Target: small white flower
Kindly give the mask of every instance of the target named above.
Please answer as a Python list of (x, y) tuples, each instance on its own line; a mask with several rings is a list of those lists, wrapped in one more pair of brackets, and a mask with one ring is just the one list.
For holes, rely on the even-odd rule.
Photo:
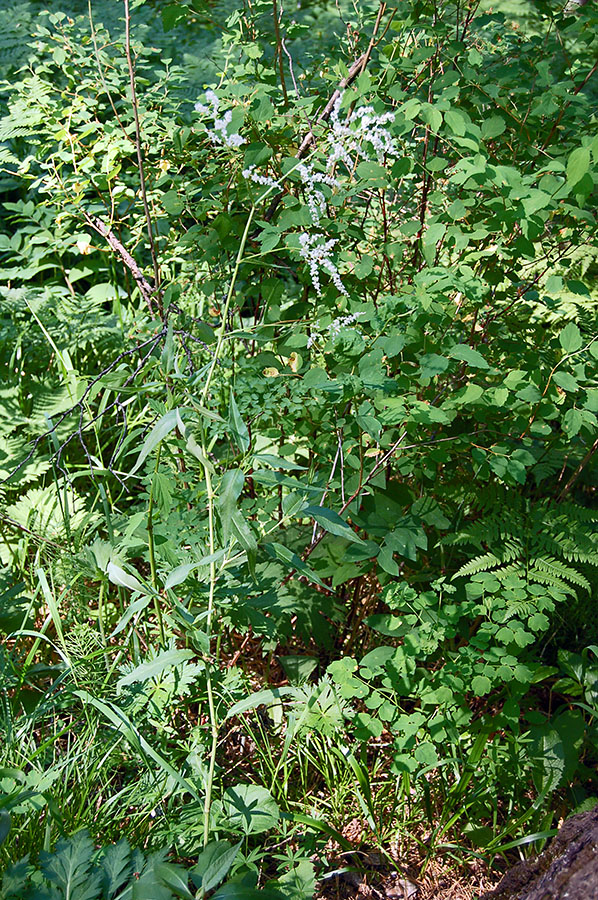
[(232, 111), (228, 110), (221, 118), (218, 118), (218, 112), (220, 104), (219, 100), (213, 90), (207, 90), (205, 96), (206, 99), (211, 106), (207, 106), (199, 101), (195, 105), (195, 111), (204, 116), (211, 116), (214, 120), (212, 130), (207, 129), (208, 136), (213, 144), (229, 146), (230, 147), (238, 147), (245, 143), (245, 139), (238, 133), (228, 134), (228, 127), (232, 120)]
[(395, 119), (394, 113), (388, 112), (376, 116), (372, 106), (361, 107), (352, 112), (346, 121), (341, 121), (340, 113), (342, 94), (335, 101), (330, 119), (331, 128), (328, 143), (329, 150), (327, 164), (328, 171), (340, 160), (350, 168), (354, 163), (354, 154), (368, 160), (370, 156), (364, 145), (370, 144), (379, 162), (387, 155), (396, 155), (395, 143), (389, 131), (385, 126)]
[(257, 184), (263, 185), (265, 186), (280, 187), (279, 181), (269, 176), (261, 175), (257, 172), (255, 165), (251, 165), (242, 171), (242, 175), (246, 180), (250, 180)]
[(330, 257), (332, 251), (337, 242), (336, 238), (322, 242), (326, 235), (320, 234), (310, 235), (303, 232), (299, 237), (301, 257), (308, 263), (312, 282), (317, 294), (321, 296), (321, 288), (319, 270), (323, 269), (328, 272), (338, 291), (348, 297), (348, 293), (342, 282), (338, 270)]
[(326, 199), (324, 193), (315, 184), (326, 185), (332, 188), (340, 186), (338, 180), (332, 176), (326, 173), (314, 172), (312, 164), (301, 164), (296, 168), (306, 193), (306, 198), (312, 220), (314, 225), (318, 226), (320, 222), (320, 216), (325, 213), (325, 208)]

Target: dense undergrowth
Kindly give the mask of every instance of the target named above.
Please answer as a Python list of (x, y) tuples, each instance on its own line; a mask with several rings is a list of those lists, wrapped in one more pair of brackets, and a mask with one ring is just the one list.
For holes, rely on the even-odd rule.
[(385, 3), (135, 2), (2, 3), (1, 89), (0, 454), (0, 835), (4, 898), (311, 897), (375, 853), (386, 873), (416, 860), (419, 874), (441, 857), (464, 869), (474, 858), (496, 866), (542, 846), (566, 814), (595, 804), (598, 694), (598, 629), (594, 606), (598, 584), (597, 433), (596, 54), (598, 15), (594, 4), (435, 2)]

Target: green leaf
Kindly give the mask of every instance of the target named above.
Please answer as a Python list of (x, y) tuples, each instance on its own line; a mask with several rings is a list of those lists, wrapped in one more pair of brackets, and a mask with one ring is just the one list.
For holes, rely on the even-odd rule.
[(132, 475), (139, 469), (149, 454), (177, 425), (181, 423), (180, 413), (179, 409), (173, 409), (162, 416), (154, 426), (146, 438), (143, 445), (136, 462), (128, 475)]
[(64, 893), (65, 897), (72, 897), (81, 896), (83, 884), (88, 890), (93, 884), (92, 893), (85, 892), (84, 896), (93, 897), (99, 886), (99, 874), (91, 874), (91, 864), (95, 848), (87, 830), (82, 830), (73, 835), (69, 840), (60, 840), (54, 853), (42, 852), (40, 856), (40, 868), (44, 876)]
[(177, 897), (181, 897), (185, 900), (194, 900), (194, 895), (188, 890), (188, 880), (186, 871), (180, 866), (164, 862), (158, 862), (155, 866), (154, 870), (156, 875), (167, 888), (175, 893)]
[(488, 363), (479, 351), (466, 344), (458, 344), (452, 348), (449, 352), (450, 357), (467, 363), (471, 367), (488, 369)]
[(175, 4), (171, 4), (162, 9), (161, 14), (163, 26), (165, 31), (169, 31), (177, 26), (179, 22), (187, 17), (188, 12), (187, 7)]
[(345, 521), (334, 511), (322, 506), (307, 506), (302, 509), (301, 514), (310, 516), (327, 531), (333, 534), (355, 543), (360, 544), (364, 543)]
[(11, 818), (10, 814), (6, 811), (2, 810), (0, 813), (0, 845), (5, 841), (10, 831), (11, 825)]
[(102, 854), (102, 877), (105, 896), (111, 897), (116, 894), (117, 890), (131, 873), (132, 869), (130, 862), (131, 852), (130, 846), (126, 838), (123, 838), (115, 844), (110, 845), (103, 849)]
[(239, 853), (242, 841), (232, 845), (226, 840), (210, 842), (198, 856), (197, 864), (190, 870), (189, 874), (194, 884), (204, 892), (208, 892), (217, 886), (227, 875)]
[(575, 186), (584, 176), (589, 171), (590, 163), (590, 149), (587, 147), (578, 147), (571, 153), (567, 162), (567, 167), (566, 171), (567, 183), (571, 186)]
[(304, 561), (296, 554), (280, 543), (274, 541), (269, 543), (265, 544), (265, 549), (269, 556), (282, 562), (290, 568), (296, 570), (307, 577), (312, 581), (324, 588), (325, 585), (312, 569), (308, 567)]
[(285, 673), (292, 684), (301, 684), (308, 680), (311, 675), (318, 665), (318, 659), (311, 656), (288, 655), (279, 657), (279, 660)]
[(166, 669), (171, 668), (185, 661), (193, 658), (195, 654), (191, 650), (174, 649), (161, 652), (155, 659), (148, 660), (138, 665), (130, 672), (122, 676), (117, 683), (117, 690), (121, 690), (124, 686), (139, 682), (144, 682), (150, 679), (160, 676)]
[(254, 709), (261, 705), (270, 705), (280, 702), (281, 697), (294, 693), (293, 688), (288, 686), (282, 686), (278, 688), (266, 689), (259, 691), (244, 699), (234, 704), (227, 712), (226, 719), (239, 715), (244, 712)]
[(173, 217), (179, 217), (183, 212), (185, 205), (184, 199), (180, 196), (176, 190), (171, 190), (164, 193), (161, 197), (161, 203), (167, 213)]
[(569, 373), (562, 371), (558, 371), (554, 373), (553, 378), (554, 382), (560, 387), (567, 392), (576, 393), (579, 389), (578, 383)]
[(110, 580), (118, 586), (125, 587), (130, 590), (139, 592), (143, 594), (148, 594), (149, 590), (136, 578), (128, 573), (115, 563), (110, 561), (107, 566), (107, 573)]
[(239, 784), (226, 790), (222, 799), (223, 812), (231, 829), (248, 834), (262, 833), (274, 827), (280, 816), (280, 811), (273, 797), (266, 788), (252, 784)]
[(301, 860), (297, 865), (292, 868), (279, 879), (278, 884), (280, 884), (285, 896), (289, 900), (312, 900), (316, 886), (314, 864), (308, 860)]
[(492, 139), (499, 136), (505, 131), (506, 127), (504, 120), (499, 116), (493, 116), (482, 122), (481, 129), (482, 138), (485, 140)]
[(233, 519), (234, 515), (237, 511), (237, 501), (243, 488), (244, 480), (243, 472), (239, 468), (227, 470), (223, 475), (217, 499), (217, 506), (223, 533), (224, 542), (228, 544), (233, 528)]
[(489, 693), (492, 687), (490, 679), (486, 676), (482, 675), (476, 675), (472, 680), (471, 685), (472, 689), (477, 696), (481, 696)]
[(234, 440), (240, 450), (244, 453), (249, 449), (250, 442), (248, 430), (240, 414), (234, 395), (231, 390), (229, 406), (229, 416), (228, 421), (229, 429)]
[(577, 325), (570, 321), (561, 332), (559, 336), (559, 341), (564, 352), (567, 353), (573, 353), (580, 349), (583, 343), (581, 333)]

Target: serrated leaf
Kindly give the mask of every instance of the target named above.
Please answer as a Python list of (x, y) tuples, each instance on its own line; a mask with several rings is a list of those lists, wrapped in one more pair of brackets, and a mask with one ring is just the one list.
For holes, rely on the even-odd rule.
[(561, 332), (559, 336), (559, 341), (564, 352), (569, 353), (575, 352), (580, 349), (583, 343), (581, 333), (577, 325), (573, 322), (569, 322)]
[(198, 856), (197, 864), (191, 869), (189, 873), (193, 882), (197, 887), (205, 892), (212, 890), (225, 878), (237, 857), (242, 841), (232, 845), (227, 840), (210, 842)]
[(132, 868), (130, 863), (131, 853), (131, 848), (126, 838), (122, 838), (116, 844), (110, 845), (102, 851), (102, 883), (104, 896), (111, 898), (131, 874)]
[(90, 870), (93, 856), (95, 849), (87, 831), (82, 829), (67, 840), (61, 840), (53, 853), (42, 852), (39, 857), (41, 870), (44, 876), (61, 890), (66, 897), (77, 897), (86, 900), (96, 897), (100, 879), (99, 874), (93, 875)]

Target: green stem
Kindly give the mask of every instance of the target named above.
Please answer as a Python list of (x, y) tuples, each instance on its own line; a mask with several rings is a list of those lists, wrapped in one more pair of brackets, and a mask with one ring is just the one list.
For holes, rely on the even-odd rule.
[[(208, 605), (206, 623), (206, 641), (207, 645), (206, 664), (206, 681), (211, 733), (211, 743), (204, 809), (204, 821), (203, 844), (205, 848), (209, 840), (210, 824), (210, 817), (218, 735), (219, 730), (215, 707), (212, 677), (212, 661), (210, 652), (215, 589), (217, 575), (215, 562), (212, 557), (210, 564), (210, 576)], [(213, 557), (215, 550), (214, 510), (214, 495), (209, 462), (206, 455), (204, 434), (202, 428), (202, 443), (204, 447), (204, 468), (208, 505), (209, 554)], [(218, 661), (217, 653), (215, 659), (216, 665)]]
[[(155, 556), (155, 548), (153, 518), (154, 498), (154, 479), (153, 477), (150, 487), (147, 526), (151, 581), (154, 592), (154, 606), (159, 626), (160, 636), (160, 641), (162, 646), (166, 646), (165, 632), (159, 598), (157, 594), (158, 586)], [(162, 445), (160, 441), (157, 450), (154, 472), (154, 476), (157, 474), (160, 462)]]
[(105, 616), (104, 606), (105, 583), (103, 579), (100, 583), (100, 588), (98, 600), (98, 619), (99, 629), (102, 641), (104, 656), (107, 668), (109, 664), (109, 660), (107, 648), (107, 644), (105, 631), (104, 614)]
[(229, 309), (240, 267), (243, 260), (243, 256), (250, 229), (256, 210), (255, 204), (251, 209), (249, 214), (239, 247), (231, 280), (222, 312), (222, 321), (218, 334), (216, 346), (201, 397), (202, 403), (206, 400), (214, 373), (215, 368), (218, 363), (225, 337), (228, 314)]
[[(213, 558), (210, 564), (210, 575), (208, 604), (206, 620), (206, 684), (211, 736), (211, 741), (204, 807), (204, 820), (203, 845), (207, 845), (210, 833), (210, 818), (219, 728), (214, 699), (214, 689), (212, 675), (213, 665), (218, 666), (220, 644), (218, 640), (213, 660), (211, 654), (212, 630), (214, 607), (215, 589), (217, 578), (216, 564)], [(216, 366), (219, 360), (226, 334), (228, 314), (243, 256), (256, 208), (252, 206), (241, 238), (231, 279), (222, 311), (222, 319), (212, 360), (201, 395), (202, 404), (206, 401)], [(214, 495), (211, 470), (205, 433), (203, 427), (201, 433), (202, 455), (207, 497), (209, 553), (212, 558), (215, 552)]]

